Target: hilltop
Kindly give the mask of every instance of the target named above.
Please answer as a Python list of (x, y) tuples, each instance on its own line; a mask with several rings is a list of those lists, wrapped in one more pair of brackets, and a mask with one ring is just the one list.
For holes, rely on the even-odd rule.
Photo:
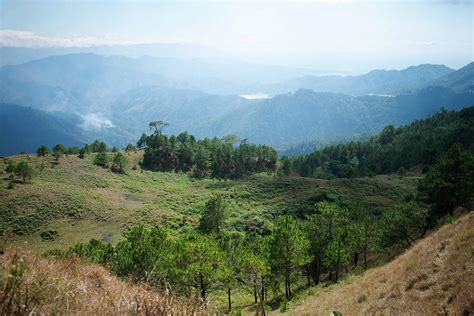
[(473, 260), (474, 246), (474, 215), (472, 212), (445, 226), (421, 240), (403, 254), (388, 264), (368, 271), (361, 275), (351, 276), (339, 284), (313, 289), (314, 294), (310, 295), (303, 300), (296, 302), (288, 313), (294, 315), (327, 315), (336, 309), (344, 315), (379, 314), (404, 314), (433, 315), (437, 314), (456, 315), (468, 315), (474, 312), (474, 264)]

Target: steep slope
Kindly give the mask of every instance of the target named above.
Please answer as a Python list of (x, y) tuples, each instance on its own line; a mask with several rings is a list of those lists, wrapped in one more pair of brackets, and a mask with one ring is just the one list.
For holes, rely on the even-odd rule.
[(0, 255), (0, 281), (2, 285), (0, 292), (2, 299), (0, 303), (0, 310), (6, 315), (51, 314), (64, 314), (93, 315), (136, 314), (145, 315), (191, 313), (192, 307), (185, 302), (177, 299), (165, 293), (154, 290), (143, 285), (138, 285), (118, 279), (103, 267), (91, 264), (86, 264), (75, 258), (65, 260), (61, 259), (44, 258), (32, 252), (9, 248)]
[(474, 62), (467, 65), (455, 72), (453, 72), (436, 80), (434, 80), (428, 83), (428, 86), (439, 86), (452, 89), (456, 91), (461, 91), (473, 93), (474, 91)]
[(431, 315), (439, 314), (456, 315), (468, 315), (474, 312), (474, 229), (474, 213), (471, 212), (453, 223), (443, 227), (436, 232), (421, 240), (405, 253), (387, 265), (373, 269), (360, 276), (353, 276), (339, 284), (324, 288), (318, 288), (316, 294), (298, 303), (291, 309), (290, 313), (296, 315), (327, 315), (336, 309), (344, 315), (378, 314)]
[(342, 93), (357, 96), (373, 94), (397, 94), (407, 89), (412, 90), (423, 86), (429, 82), (453, 72), (454, 70), (442, 65), (436, 65), (425, 64), (414, 66), (401, 70), (374, 70), (366, 74), (357, 76), (340, 76), (336, 75), (326, 76), (317, 76), (313, 75), (289, 80), (275, 84), (259, 87), (259, 91), (271, 94), (285, 93), (297, 90), (301, 88), (310, 89), (317, 92), (323, 92)]
[(21, 151), (30, 152), (36, 152), (37, 147), (42, 144), (51, 147), (59, 143), (69, 146), (83, 145), (85, 143), (81, 139), (83, 133), (73, 127), (75, 123), (74, 121), (62, 119), (53, 115), (27, 107), (23, 107), (10, 104), (0, 104), (0, 155), (8, 155), (17, 154)]
[(438, 111), (443, 107), (449, 110), (458, 110), (474, 104), (474, 94), (468, 93), (457, 93), (450, 89), (439, 87), (430, 87), (418, 92), (405, 94), (394, 97), (375, 96), (353, 97), (341, 94), (325, 93), (317, 93), (313, 91), (300, 89), (293, 94), (281, 95), (255, 103), (250, 106), (239, 108), (213, 121), (207, 122), (197, 130), (193, 126), (193, 132), (198, 135), (223, 135), (231, 133), (256, 143), (264, 143), (276, 146), (298, 143), (319, 139), (323, 141), (340, 137), (346, 138), (355, 134), (364, 134), (378, 132), (386, 125), (390, 124), (397, 125), (409, 123), (415, 120), (423, 118)]

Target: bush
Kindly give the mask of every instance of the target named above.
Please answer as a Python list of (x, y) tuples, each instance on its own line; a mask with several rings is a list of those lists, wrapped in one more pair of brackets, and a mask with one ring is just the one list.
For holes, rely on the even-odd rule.
[(14, 180), (10, 180), (8, 183), (7, 189), (13, 189), (15, 187), (15, 183)]
[(106, 152), (99, 152), (95, 158), (94, 160), (94, 164), (99, 166), (106, 167), (107, 167), (109, 160), (109, 159)]
[(37, 152), (38, 157), (43, 156), (43, 157), (49, 155), (50, 153), (50, 151), (48, 147), (44, 145), (42, 145), (38, 147)]
[(51, 241), (55, 240), (58, 236), (58, 232), (55, 230), (54, 230), (48, 229), (50, 230), (43, 231), (40, 235), (43, 241)]

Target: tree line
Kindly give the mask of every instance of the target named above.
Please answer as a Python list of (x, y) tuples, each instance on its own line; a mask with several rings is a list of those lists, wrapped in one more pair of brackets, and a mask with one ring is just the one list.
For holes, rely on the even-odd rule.
[(178, 135), (167, 136), (162, 133), (162, 125), (152, 121), (149, 126), (155, 131), (150, 135), (143, 134), (137, 143), (137, 147), (144, 147), (145, 151), (142, 166), (144, 168), (157, 171), (191, 172), (196, 178), (237, 178), (259, 172), (272, 172), (276, 170), (277, 156), (276, 150), (269, 146), (249, 144), (244, 140), (237, 145), (238, 140), (236, 136), (198, 140), (193, 136), (184, 131)]
[(474, 144), (474, 106), (457, 112), (443, 110), (426, 119), (420, 120), (407, 125), (396, 128), (390, 125), (385, 127), (381, 133), (370, 138), (366, 141), (353, 141), (343, 144), (328, 146), (307, 155), (292, 157), (281, 157), (281, 173), (324, 178), (343, 177), (359, 177), (398, 172), (402, 174), (410, 168), (420, 165), (425, 166), (425, 172), (455, 143), (472, 152)]

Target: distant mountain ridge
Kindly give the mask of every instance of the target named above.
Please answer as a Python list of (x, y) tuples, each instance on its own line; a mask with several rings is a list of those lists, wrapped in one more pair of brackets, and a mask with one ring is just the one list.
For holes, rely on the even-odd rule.
[(448, 74), (444, 76), (434, 80), (428, 83), (428, 86), (439, 86), (452, 89), (456, 91), (460, 91), (465, 92), (474, 93), (474, 62), (472, 62), (457, 71)]
[(373, 94), (398, 94), (408, 90), (414, 90), (421, 87), (434, 80), (442, 77), (455, 71), (443, 65), (422, 64), (417, 66), (412, 66), (402, 70), (374, 70), (364, 75), (352, 76), (307, 76), (277, 83), (272, 85), (264, 85), (258, 88), (259, 91), (273, 95), (295, 91), (301, 88), (308, 89), (318, 92), (327, 92), (340, 93), (357, 96)]
[[(76, 54), (63, 56), (54, 56), (20, 65), (0, 67), (0, 103), (14, 104), (33, 107), (43, 112), (54, 112), (56, 118), (75, 117), (67, 134), (81, 141), (89, 141), (99, 137), (110, 144), (122, 146), (130, 142), (134, 143), (142, 132), (146, 132), (150, 121), (163, 120), (171, 124), (165, 133), (178, 133), (186, 130), (201, 138), (234, 134), (255, 143), (262, 143), (280, 147), (299, 143), (371, 134), (381, 130), (385, 124), (400, 125), (428, 116), (443, 107), (456, 110), (474, 104), (474, 94), (472, 90), (473, 63), (455, 72), (444, 66), (426, 65), (411, 67), (401, 71), (374, 71), (362, 76), (347, 78), (353, 81), (371, 83), (375, 86), (387, 83), (387, 89), (407, 85), (403, 78), (413, 78), (421, 87), (404, 90), (394, 96), (383, 93), (361, 96), (330, 92), (318, 92), (308, 89), (299, 89), (293, 93), (281, 94), (269, 99), (246, 99), (237, 95), (219, 95), (191, 88), (177, 78), (190, 71), (197, 74), (192, 67), (193, 63), (183, 63), (178, 68), (166, 62), (175, 59), (138, 58), (132, 59), (121, 56), (104, 57), (92, 54)], [(209, 68), (204, 64), (200, 64), (199, 69), (207, 69), (207, 74), (225, 76), (225, 67)], [(212, 82), (197, 76), (192, 81), (206, 85)], [(244, 70), (239, 74), (228, 76), (233, 80), (244, 74), (250, 75), (250, 70)], [(341, 80), (347, 77), (336, 77)]]

